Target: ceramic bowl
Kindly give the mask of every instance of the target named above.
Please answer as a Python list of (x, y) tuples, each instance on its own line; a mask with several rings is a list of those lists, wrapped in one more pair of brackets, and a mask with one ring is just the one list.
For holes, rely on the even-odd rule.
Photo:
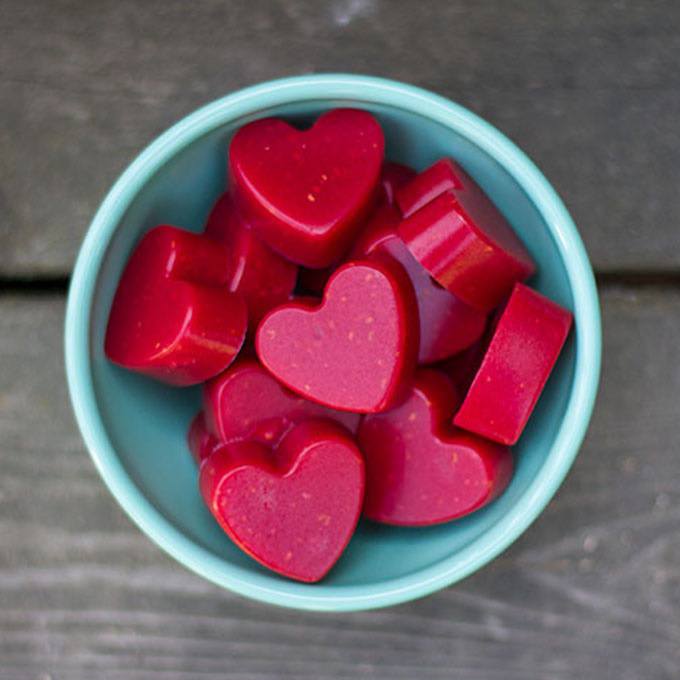
[[(590, 264), (576, 228), (559, 197), (535, 165), (499, 131), (464, 108), (435, 94), (398, 82), (352, 75), (312, 75), (269, 82), (235, 92), (196, 111), (164, 133), (135, 159), (112, 188), (91, 223), (75, 266), (68, 301), (65, 343), (68, 382), (77, 420), (87, 447), (105, 483), (126, 512), (152, 540), (188, 568), (219, 585), (254, 599), (295, 608), (338, 611), (380, 607), (407, 601), (443, 588), (474, 572), (510, 545), (535, 519), (555, 493), (575, 458), (589, 421), (598, 384), (601, 343), (598, 299)], [(244, 123), (266, 116), (281, 116), (304, 123), (333, 107), (356, 107), (370, 110), (381, 122), (387, 139), (387, 157), (422, 169), (441, 156), (452, 156), (460, 162), (500, 208), (528, 248), (539, 267), (531, 285), (574, 312), (575, 327), (524, 434), (515, 450), (516, 470), (510, 486), (497, 501), (469, 517), (433, 528), (403, 529), (362, 522), (346, 553), (323, 582), (311, 585), (289, 581), (266, 570), (235, 547), (216, 524), (199, 496), (196, 467), (185, 445), (186, 430), (200, 403), (200, 390), (168, 387), (112, 365), (103, 354), (103, 340), (112, 297), (128, 256), (143, 233), (159, 223), (169, 223), (199, 232), (213, 203), (226, 186), (226, 156), (230, 137)]]

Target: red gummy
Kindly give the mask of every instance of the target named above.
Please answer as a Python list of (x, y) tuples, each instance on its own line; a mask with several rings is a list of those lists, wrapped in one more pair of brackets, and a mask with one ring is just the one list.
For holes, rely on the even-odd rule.
[(441, 373), (431, 370), (419, 370), (407, 397), (398, 407), (385, 413), (365, 416), (360, 427), (358, 441), (365, 458), (367, 476), (364, 515), (373, 520), (393, 525), (419, 526), (443, 523), (478, 510), (495, 498), (505, 489), (511, 477), (513, 464), (509, 448), (454, 428), (448, 422), (453, 411), (459, 402), (458, 394), (450, 381)]
[[(530, 256), (503, 216), (484, 193), (462, 169), (450, 160), (440, 161), (431, 193), (422, 188), (423, 201), (439, 189), (441, 169), (448, 168), (456, 188), (438, 195), (404, 220), (398, 228), (399, 234), (417, 260), (440, 284), (466, 303), (483, 311), (490, 311), (505, 299), (516, 282), (524, 280), (532, 274), (535, 268)], [(424, 182), (421, 175), (397, 192), (397, 200), (415, 184)], [(413, 199), (405, 205), (420, 204)]]
[(449, 159), (440, 159), (428, 168), (397, 188), (395, 192), (395, 202), (398, 206), (403, 218), (408, 217), (446, 191), (453, 190), (460, 188), (461, 184), (456, 177), (456, 172), (462, 170)]
[(200, 411), (194, 418), (191, 423), (187, 435), (187, 442), (191, 453), (195, 461), (199, 465), (213, 453), (223, 445), (221, 441), (210, 433), (207, 428), (204, 413)]
[(397, 234), (400, 218), (396, 208), (385, 204), (376, 213), (356, 242), (352, 254), (356, 258), (366, 257), (381, 251), (397, 260), (405, 269), (415, 290), (420, 322), (420, 337), (418, 361), (421, 365), (432, 363), (462, 351), (477, 341), (485, 330), (486, 314), (464, 303), (438, 284), (418, 262)]
[(308, 302), (288, 303), (274, 310), (261, 322), (256, 335), (256, 350), (262, 364), (287, 387), (309, 399), (336, 409), (360, 412), (378, 412), (390, 406), (411, 376), (418, 352), (418, 323), (417, 306), (412, 286), (403, 268), (395, 260), (383, 260), (350, 262), (339, 268), (328, 282), (322, 303), (316, 306)]
[(297, 267), (268, 248), (258, 237), (245, 219), (237, 210), (230, 194), (226, 193), (217, 201), (206, 222), (205, 235), (219, 241), (225, 246), (229, 259), (228, 270), (229, 274), (228, 283), (230, 291), (242, 293), (248, 306), (249, 329), (254, 330), (259, 322), (270, 309), (289, 299), (296, 285)]
[(375, 199), (384, 151), (384, 137), (380, 126), (372, 115), (364, 111), (349, 109), (337, 109), (321, 115), (310, 129), (302, 131), (279, 119), (271, 118), (255, 121), (241, 128), (231, 142), (229, 157), (230, 173), (236, 198), (265, 242), (290, 260), (311, 268), (323, 268), (339, 260), (346, 251)]
[(221, 527), (238, 546), (260, 563), (280, 574), (304, 582), (314, 582), (323, 578), (336, 562), (349, 542), (358, 521), (364, 494), (365, 476), (363, 459), (349, 433), (336, 423), (326, 420), (309, 420), (298, 425), (289, 432), (273, 452), (261, 444), (250, 441), (233, 443), (211, 456), (201, 467), (200, 488), (206, 504)]
[(382, 198), (383, 202), (389, 205), (394, 205), (396, 192), (403, 186), (415, 178), (417, 175), (416, 171), (410, 167), (396, 162), (386, 161), (383, 166), (380, 180), (380, 184), (382, 189)]
[(519, 439), (567, 338), (572, 322), (572, 313), (522, 284), (517, 284), (499, 320), (488, 348), (460, 409), (455, 415), (454, 423), (458, 426), (497, 442), (512, 445)]
[(225, 249), (201, 235), (164, 225), (154, 228), (143, 237), (131, 256), (121, 277), (111, 308), (105, 342), (105, 354), (115, 363), (174, 385), (183, 386), (200, 383), (222, 371), (231, 363), (243, 344), (247, 325), (247, 309), (242, 296), (230, 292), (227, 283), (228, 259)]
[(360, 418), (358, 414), (331, 410), (319, 404), (309, 401), (285, 388), (255, 359), (238, 360), (225, 372), (209, 381), (204, 387), (204, 408), (208, 430), (224, 442), (240, 439), (250, 439), (269, 445), (276, 445), (293, 426), (306, 419), (317, 417), (325, 417), (339, 422), (352, 432), (356, 432)]
[[(394, 205), (394, 195), (396, 190), (418, 174), (410, 167), (394, 162), (386, 161), (383, 166), (380, 180), (381, 192), (378, 211), (386, 204)], [(320, 269), (308, 269), (304, 268), (300, 270), (298, 282), (304, 290), (314, 294), (321, 295), (329, 278), (338, 265)], [(355, 247), (351, 253), (358, 252)], [(365, 230), (362, 231), (361, 239)], [(370, 221), (374, 221), (374, 216)]]

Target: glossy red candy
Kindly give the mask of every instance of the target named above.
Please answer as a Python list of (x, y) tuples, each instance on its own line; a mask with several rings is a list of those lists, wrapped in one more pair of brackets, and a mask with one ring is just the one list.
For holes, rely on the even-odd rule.
[(236, 209), (232, 197), (227, 192), (220, 197), (212, 210), (206, 224), (205, 235), (222, 243), (225, 247), (229, 258), (228, 271), (228, 283), (230, 291), (242, 293), (248, 306), (249, 326), (253, 331), (261, 319), (270, 309), (289, 299), (296, 285), (297, 267), (274, 252), (266, 246)]
[(352, 255), (359, 258), (382, 252), (396, 259), (405, 269), (415, 290), (420, 322), (419, 364), (427, 364), (435, 362), (462, 351), (477, 341), (484, 331), (486, 314), (464, 303), (439, 285), (415, 259), (396, 232), (400, 219), (397, 209), (385, 204), (376, 213), (356, 242)]
[(389, 524), (412, 526), (437, 524), (466, 515), (482, 507), (500, 494), (508, 484), (512, 471), (512, 458), (509, 448), (454, 428), (448, 422), (460, 399), (451, 382), (441, 373), (431, 370), (419, 370), (406, 400), (396, 408), (385, 413), (365, 416), (360, 427), (358, 441), (365, 458), (367, 475), (364, 514), (370, 519)]
[(386, 161), (383, 166), (380, 182), (382, 190), (382, 198), (383, 202), (389, 205), (394, 205), (396, 191), (417, 176), (416, 171), (405, 165), (396, 162)]
[(357, 238), (350, 253), (350, 259), (370, 256), (377, 251), (386, 243), (394, 239), (399, 239), (396, 230), (401, 220), (398, 211), (394, 206), (387, 204), (382, 204), (374, 213)]
[[(405, 219), (399, 226), (398, 232), (414, 256), (429, 273), (444, 287), (466, 303), (483, 311), (489, 311), (502, 302), (509, 294), (515, 282), (524, 280), (534, 272), (534, 265), (526, 250), (505, 219), (489, 199), (464, 171), (449, 160), (448, 165), (457, 183), (456, 188), (442, 193)], [(410, 186), (406, 184), (397, 194), (397, 200)], [(419, 182), (420, 176), (412, 181)]]
[(331, 420), (309, 420), (298, 425), (287, 434), (273, 453), (262, 444), (250, 441), (233, 443), (211, 456), (201, 467), (200, 486), (203, 497), (213, 515), (223, 529), (236, 544), (252, 557), (267, 567), (285, 576), (304, 582), (317, 582), (331, 569), (347, 546), (358, 521), (364, 494), (365, 476), (363, 459), (349, 433)]
[[(379, 198), (379, 206), (375, 213), (381, 212), (383, 205), (394, 205), (394, 193), (396, 189), (417, 175), (413, 169), (401, 164), (387, 161), (383, 166), (380, 182), (382, 192)], [(298, 283), (305, 291), (315, 294), (321, 295), (329, 278), (338, 265), (320, 269), (312, 269), (300, 268)], [(352, 254), (358, 252), (355, 247), (351, 252), (349, 259), (356, 259)], [(369, 219), (369, 223), (375, 221), (375, 214)], [(368, 227), (364, 227), (360, 233), (363, 234)]]
[(194, 418), (191, 423), (187, 435), (187, 442), (191, 453), (195, 461), (199, 465), (215, 451), (223, 445), (221, 441), (210, 433), (207, 428), (205, 418), (203, 412), (199, 412)]
[(517, 442), (531, 414), (564, 344), (572, 322), (572, 316), (570, 312), (524, 285), (517, 284), (499, 320), (488, 348), (460, 409), (455, 415), (454, 422), (457, 426), (498, 442), (512, 445)]
[(354, 413), (334, 411), (314, 402), (309, 401), (285, 388), (255, 359), (241, 359), (224, 372), (204, 385), (204, 408), (208, 429), (223, 441), (230, 441), (238, 439), (250, 439), (274, 446), (297, 422), (314, 417), (327, 417), (340, 423), (354, 433), (357, 429), (360, 416)]
[(236, 198), (265, 242), (290, 260), (311, 268), (322, 268), (339, 260), (349, 247), (353, 238), (375, 199), (384, 151), (384, 138), (379, 124), (368, 112), (351, 109), (337, 109), (322, 115), (310, 129), (302, 131), (279, 119), (271, 118), (259, 120), (242, 127), (233, 138), (229, 152), (230, 173)]
[(411, 376), (418, 352), (418, 322), (417, 307), (413, 288), (403, 268), (395, 260), (382, 260), (350, 262), (339, 268), (328, 282), (322, 303), (318, 306), (308, 303), (288, 303), (272, 311), (260, 324), (256, 337), (256, 351), (263, 365), (286, 386), (307, 398), (337, 409), (361, 412), (378, 412), (388, 407)]
[(456, 172), (461, 170), (449, 159), (444, 158), (437, 161), (431, 166), (408, 181), (395, 189), (395, 202), (404, 218), (408, 217), (446, 191), (454, 190), (460, 187), (461, 183), (457, 180)]
[(110, 360), (126, 368), (140, 372), (168, 383), (181, 386), (200, 383), (222, 371), (232, 362), (244, 342), (247, 323), (247, 310), (242, 296), (230, 292), (227, 283), (228, 259), (225, 249), (203, 236), (169, 226), (159, 226), (148, 232), (136, 247), (121, 277), (111, 308), (105, 342), (105, 352)]

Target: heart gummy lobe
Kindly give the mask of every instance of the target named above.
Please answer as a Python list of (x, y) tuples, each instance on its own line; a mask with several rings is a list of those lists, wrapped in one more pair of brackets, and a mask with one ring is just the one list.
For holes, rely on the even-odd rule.
[(331, 569), (347, 546), (358, 521), (364, 494), (365, 476), (363, 459), (349, 433), (336, 423), (326, 420), (309, 420), (298, 425), (289, 432), (274, 451), (256, 442), (248, 441), (234, 443), (212, 455), (201, 467), (200, 486), (203, 497), (213, 515), (223, 529), (238, 546), (263, 565), (285, 576), (304, 582), (317, 582)]
[(262, 364), (287, 387), (309, 399), (336, 409), (360, 412), (377, 412), (388, 407), (411, 376), (418, 352), (418, 316), (413, 288), (403, 268), (395, 260), (385, 260), (350, 262), (338, 269), (328, 282), (322, 304), (316, 307), (310, 303), (289, 303), (274, 310), (261, 322), (256, 335), (256, 350)]
[(450, 381), (443, 374), (430, 370), (422, 370), (417, 373), (409, 394), (398, 407), (385, 413), (365, 416), (359, 430), (358, 441), (365, 458), (367, 475), (364, 515), (373, 520), (393, 525), (412, 526), (437, 524), (464, 516), (480, 508), (498, 496), (508, 484), (512, 471), (512, 458), (509, 448), (451, 427), (447, 422), (460, 399)]
[(168, 383), (181, 386), (199, 383), (224, 370), (232, 361), (243, 344), (247, 323), (247, 309), (242, 297), (229, 291), (227, 283), (227, 255), (222, 247), (202, 236), (169, 226), (159, 226), (148, 232), (136, 247), (120, 279), (112, 305), (105, 340), (105, 352), (110, 360), (128, 369), (137, 371)]
[(365, 257), (382, 252), (394, 258), (404, 267), (413, 285), (417, 301), (420, 324), (419, 364), (430, 364), (462, 351), (477, 341), (483, 333), (486, 322), (486, 314), (464, 303), (451, 293), (440, 286), (415, 259), (397, 233), (400, 218), (396, 208), (386, 205), (378, 209), (356, 242), (352, 253), (355, 258)]
[(224, 372), (204, 385), (204, 407), (208, 429), (223, 441), (231, 441), (239, 439), (248, 439), (274, 446), (295, 425), (303, 420), (315, 417), (325, 417), (337, 421), (354, 433), (357, 429), (360, 416), (354, 413), (334, 411), (304, 398), (285, 388), (256, 359), (241, 359)]
[(455, 425), (495, 441), (512, 445), (519, 439), (567, 338), (572, 322), (572, 313), (522, 284), (517, 284), (500, 317), (490, 342), (461, 407), (454, 419)]
[(279, 119), (271, 118), (255, 121), (241, 128), (231, 142), (229, 156), (230, 172), (236, 199), (264, 241), (275, 250), (294, 262), (313, 268), (323, 268), (340, 259), (350, 244), (375, 198), (384, 152), (384, 138), (379, 124), (368, 112), (351, 109), (336, 109), (321, 116), (310, 129), (302, 131)]
[[(510, 293), (514, 284), (527, 278), (534, 272), (534, 265), (526, 250), (503, 216), (483, 192), (461, 168), (451, 161), (439, 162), (434, 184), (438, 188), (423, 193), (429, 199), (442, 184), (442, 168), (447, 169), (455, 188), (441, 193), (411, 214), (400, 224), (398, 232), (416, 259), (440, 284), (467, 304), (483, 311), (489, 311), (502, 302)], [(415, 184), (422, 181), (421, 175), (397, 192), (397, 201)], [(414, 197), (407, 204), (421, 205)]]
[(228, 272), (228, 283), (230, 291), (242, 293), (248, 308), (249, 328), (254, 331), (258, 323), (269, 310), (290, 298), (296, 283), (297, 267), (269, 249), (255, 233), (246, 220), (237, 210), (230, 195), (226, 192), (217, 202), (210, 214), (206, 224), (205, 235), (218, 241), (223, 244), (229, 257)]

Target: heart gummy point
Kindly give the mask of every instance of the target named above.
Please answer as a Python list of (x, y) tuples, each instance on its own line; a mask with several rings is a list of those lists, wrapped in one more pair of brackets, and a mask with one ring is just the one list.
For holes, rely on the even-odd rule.
[(376, 412), (388, 408), (412, 373), (418, 350), (418, 316), (413, 288), (404, 270), (397, 262), (385, 260), (350, 262), (339, 268), (328, 282), (322, 304), (316, 307), (310, 303), (289, 303), (274, 310), (261, 322), (256, 335), (256, 351), (263, 365), (286, 386), (309, 399), (336, 409), (360, 412)]

